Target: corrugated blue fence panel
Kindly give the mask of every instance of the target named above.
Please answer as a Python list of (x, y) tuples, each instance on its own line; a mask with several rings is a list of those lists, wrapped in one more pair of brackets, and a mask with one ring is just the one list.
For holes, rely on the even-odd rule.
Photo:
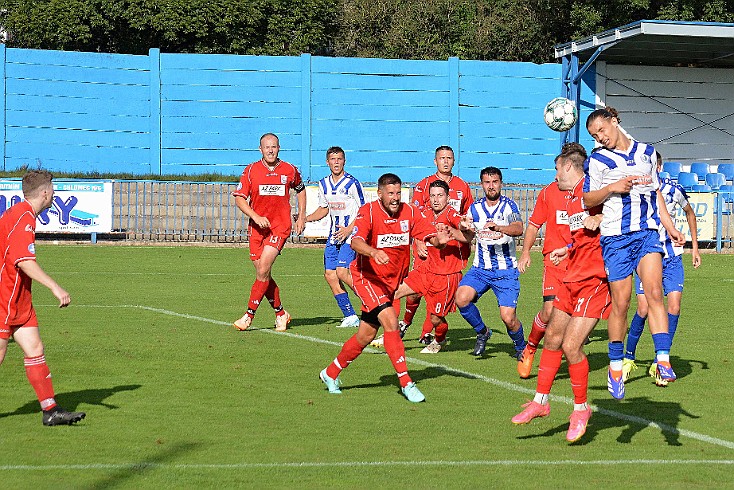
[[(336, 144), (346, 149), (347, 169), (362, 181), (373, 182), (385, 171), (397, 172), (406, 182), (414, 182), (434, 172), (434, 148), (452, 144), (458, 157), (454, 172), (469, 181), (477, 182), (480, 168), (493, 164), (505, 170), (505, 182), (544, 184), (553, 179), (553, 157), (558, 153), (560, 136), (543, 124), (542, 107), (561, 92), (561, 65), (458, 60), (430, 61), (342, 58), (167, 54), (152, 49), (149, 56), (136, 56), (1, 48), (5, 58), (4, 164), (6, 169), (39, 162), (53, 170), (199, 174), (205, 172), (238, 175), (246, 164), (259, 158), (259, 136), (268, 131), (280, 135), (281, 157), (299, 167), (305, 179), (315, 181), (327, 173), (325, 150)], [(593, 72), (588, 71), (582, 95), (591, 101), (582, 109), (582, 119), (593, 109)], [(591, 140), (582, 133), (582, 142), (591, 147)]]

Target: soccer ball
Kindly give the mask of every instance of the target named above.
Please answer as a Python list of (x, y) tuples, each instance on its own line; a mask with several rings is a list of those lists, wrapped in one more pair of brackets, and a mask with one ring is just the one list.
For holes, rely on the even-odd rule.
[(563, 132), (568, 131), (576, 124), (578, 115), (575, 104), (569, 99), (562, 97), (558, 97), (551, 100), (546, 106), (544, 110), (544, 119), (547, 126), (554, 131)]

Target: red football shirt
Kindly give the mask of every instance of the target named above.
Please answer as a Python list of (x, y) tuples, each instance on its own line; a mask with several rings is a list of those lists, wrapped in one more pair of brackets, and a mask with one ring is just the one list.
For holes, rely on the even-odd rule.
[(595, 215), (602, 212), (602, 205), (586, 210), (583, 205), (583, 179), (574, 188), (572, 199), (568, 203), (569, 232), (567, 243), (573, 244), (569, 251), (568, 262), (566, 273), (564, 279), (566, 283), (583, 281), (592, 278), (606, 279), (607, 275), (605, 270), (600, 241), (600, 230), (591, 231), (583, 226), (583, 220), (590, 215)]
[[(466, 265), (470, 254), (470, 244), (465, 243), (454, 240), (450, 240), (445, 248), (439, 249), (427, 243), (428, 257), (420, 267), (435, 274), (446, 275), (462, 271)], [(459, 228), (461, 217), (453, 207), (448, 206), (437, 215), (432, 209), (428, 208), (424, 212), (431, 221), (433, 226), (439, 223), (445, 224), (453, 228)]]
[[(290, 199), (290, 190), (302, 186), (301, 176), (297, 168), (289, 163), (281, 160), (272, 169), (260, 160), (248, 165), (244, 170), (237, 189), (232, 194), (238, 197), (249, 198), (249, 204), (255, 212), (269, 220), (271, 233), (278, 236), (289, 236), (292, 228), (292, 217)], [(250, 227), (259, 228), (251, 219)]]
[[(532, 214), (527, 221), (539, 229), (545, 224), (545, 234), (543, 248), (544, 262), (545, 266), (556, 267), (550, 262), (549, 253), (553, 250), (567, 245), (568, 225), (567, 204), (572, 196), (572, 192), (559, 190), (557, 182), (553, 182), (540, 191)], [(558, 267), (565, 268), (566, 261), (562, 261)]]
[(350, 269), (355, 279), (362, 278), (370, 282), (384, 284), (389, 291), (395, 291), (407, 275), (410, 261), (410, 239), (424, 240), (436, 235), (436, 230), (429, 220), (420, 213), (417, 208), (405, 203), (401, 204), (395, 216), (391, 216), (378, 199), (361, 207), (355, 220), (354, 235), (352, 239), (352, 244), (356, 240), (363, 240), (372, 247), (385, 251), (389, 258), (389, 264), (379, 265), (370, 257), (360, 254), (351, 264)]
[[(452, 176), (448, 182), (449, 188), (449, 205), (455, 209), (460, 215), (465, 215), (469, 207), (474, 202), (472, 190), (466, 182), (457, 176)], [(430, 208), (430, 198), (429, 185), (436, 180), (442, 180), (437, 173), (421, 180), (415, 187), (413, 193), (413, 204), (418, 207), (421, 212), (426, 208)]]
[(0, 272), (0, 315), (5, 326), (23, 325), (30, 317), (32, 313), (32, 305), (31, 290), (32, 280), (17, 267), (19, 263), (26, 260), (36, 260), (34, 243), (35, 239), (36, 216), (30, 203), (25, 200), (8, 209), (0, 218), (0, 246), (3, 252), (2, 270)]

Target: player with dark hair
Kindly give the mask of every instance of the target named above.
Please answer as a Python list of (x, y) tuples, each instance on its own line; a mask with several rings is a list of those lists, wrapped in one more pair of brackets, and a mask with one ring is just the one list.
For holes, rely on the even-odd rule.
[(261, 160), (249, 164), (244, 170), (237, 188), (233, 193), (236, 206), (250, 219), (248, 228), (250, 256), (256, 271), (256, 277), (251, 289), (246, 313), (233, 323), (236, 329), (243, 331), (251, 326), (256, 311), (263, 297), (267, 298), (276, 313), (275, 326), (276, 331), (285, 331), (290, 320), (290, 314), (283, 308), (280, 298), (279, 288), (271, 274), (273, 264), (284, 246), (293, 229), (290, 200), (290, 190), (293, 189), (297, 195), (298, 208), (294, 231), (297, 235), (301, 233), (305, 226), (306, 197), (305, 188), (298, 169), (289, 163), (279, 159), (279, 138), (271, 133), (266, 133), (260, 139)]
[(608, 320), (609, 356), (608, 389), (614, 398), (622, 399), (626, 393), (622, 374), (627, 317), (632, 289), (632, 274), (635, 270), (641, 279), (649, 306), (650, 328), (655, 346), (658, 376), (665, 381), (673, 381), (677, 378), (668, 359), (671, 342), (668, 330), (668, 319), (663, 300), (662, 279), (662, 248), (658, 231), (661, 222), (675, 243), (682, 245), (686, 239), (674, 226), (660, 190), (655, 151), (652, 146), (632, 139), (619, 127), (620, 119), (616, 109), (608, 108), (594, 110), (587, 119), (586, 126), (589, 133), (601, 146), (589, 156), (584, 187), (584, 203), (587, 209), (602, 204), (604, 218), (601, 224), (601, 245), (612, 297), (612, 310)]
[[(663, 292), (667, 299), (667, 310), (670, 340), (672, 344), (678, 324), (684, 281), (684, 270), (682, 261), (683, 247), (674, 245), (664, 227), (659, 230), (664, 252), (663, 265)], [(691, 235), (692, 251), (691, 250), (693, 268), (698, 268), (702, 262), (698, 247), (696, 215), (688, 201), (688, 196), (682, 187), (669, 179), (661, 179), (661, 192), (664, 198), (669, 214), (673, 217), (679, 207), (684, 211)], [(639, 276), (635, 274), (635, 285), (638, 306), (635, 314), (630, 324), (623, 363), (623, 380), (626, 382), (631, 372), (637, 368), (635, 361), (636, 348), (643, 331), (648, 312), (648, 305)], [(657, 375), (657, 367), (654, 361), (648, 372), (654, 378), (657, 386), (665, 386), (669, 383)], [(662, 168), (662, 156), (657, 152), (657, 169), (659, 173)]]
[[(565, 236), (568, 231), (568, 217), (566, 213), (567, 202), (572, 196), (572, 189), (560, 190), (557, 180), (542, 189), (538, 195), (533, 212), (528, 221), (523, 242), (523, 247), (518, 263), (518, 269), (522, 274), (531, 266), (530, 251), (542, 226), (545, 225), (542, 254), (544, 268), (542, 290), (543, 307), (536, 315), (521, 359), (517, 366), (518, 372), (521, 378), (528, 378), (531, 373), (535, 353), (543, 336), (552, 311), (556, 292), (565, 274), (567, 261), (561, 261), (558, 265), (554, 265), (550, 258), (550, 252), (565, 245)], [(570, 155), (583, 155), (582, 164), (587, 155), (585, 149), (579, 143), (567, 143), (563, 148), (561, 153), (556, 159)]]
[(571, 385), (574, 396), (574, 408), (566, 437), (569, 442), (575, 442), (584, 434), (592, 412), (588, 404), (588, 386), (589, 364), (583, 349), (584, 342), (599, 320), (609, 317), (611, 299), (602, 256), (598, 229), (602, 219), (601, 206), (587, 211), (583, 208), (582, 193), (586, 152), (579, 144), (573, 143), (565, 146), (556, 159), (556, 180), (561, 191), (571, 191), (571, 199), (567, 200), (566, 207), (569, 225), (565, 230), (563, 239), (567, 243), (549, 252), (549, 259), (555, 263), (562, 261), (568, 262), (564, 276), (558, 285), (540, 359), (535, 398), (524, 405), (524, 410), (511, 419), (514, 424), (527, 424), (534, 418), (547, 416), (551, 411), (548, 400), (552, 385), (561, 366), (562, 356), (566, 357)]
[(45, 359), (44, 346), (40, 337), (38, 319), (32, 303), (31, 285), (34, 280), (49, 289), (59, 302), (59, 308), (67, 307), (71, 301), (69, 293), (59, 286), (36, 262), (35, 245), (36, 216), (52, 206), (54, 194), (51, 172), (43, 170), (33, 170), (26, 173), (22, 180), (22, 190), (25, 199), (6, 210), (0, 218), (0, 247), (3, 252), (3, 261), (0, 273), (0, 314), (4, 322), (0, 326), (0, 365), (5, 357), (11, 335), (23, 351), (26, 375), (36, 394), (42, 409), (42, 423), (47, 426), (70, 425), (85, 418), (85, 412), (69, 412), (62, 409), (56, 402), (50, 371)]
[(396, 174), (386, 173), (378, 179), (378, 199), (361, 207), (356, 218), (352, 247), (358, 255), (350, 266), (354, 289), (362, 302), (361, 320), (357, 333), (345, 342), (340, 352), (331, 364), (320, 372), (319, 378), (325, 383), (330, 394), (341, 394), (339, 373), (360, 355), (366, 346), (374, 339), (379, 327), (383, 326), (385, 350), (397, 374), (403, 395), (411, 402), (420, 402), (426, 399), (408, 374), (404, 346), (399, 333), (397, 313), (393, 305), (396, 290), (407, 275), (410, 261), (410, 239), (430, 241), (433, 246), (443, 248), (451, 238), (445, 225), (433, 225), (414, 207), (401, 201), (401, 180)]
[(476, 331), (477, 337), (473, 355), (482, 356), (492, 332), (487, 328), (475, 303), (485, 293), (491, 289), (496, 296), (501, 318), (514, 345), (515, 357), (519, 360), (526, 345), (522, 325), (517, 316), (516, 310), (520, 287), (515, 248), (515, 237), (523, 234), (523, 225), (518, 206), (514, 201), (502, 195), (502, 171), (495, 167), (486, 167), (480, 171), (480, 181), (486, 197), (475, 202), (470, 206), (467, 218), (472, 223), (470, 232), (476, 235), (476, 247), (473, 265), (463, 277), (456, 293), (456, 304), (462, 316)]
[(352, 280), (349, 266), (356, 256), (351, 247), (351, 242), (354, 223), (358, 210), (365, 202), (363, 190), (358, 180), (345, 171), (345, 154), (343, 149), (334, 145), (327, 150), (325, 159), (332, 173), (318, 181), (318, 208), (306, 218), (306, 222), (317, 221), (329, 215), (330, 219), (330, 228), (324, 252), (324, 276), (344, 317), (339, 327), (359, 327), (359, 319), (354, 310), (344, 285), (352, 287)]
[(435, 329), (435, 336), (420, 353), (437, 354), (445, 344), (448, 326), (446, 315), (455, 310), (455, 294), (462, 276), (462, 272), (468, 260), (469, 252), (466, 246), (471, 240), (468, 233), (459, 231), (462, 218), (456, 210), (448, 204), (449, 186), (444, 180), (435, 180), (429, 184), (430, 208), (424, 209), (423, 214), (430, 219), (434, 226), (440, 223), (447, 226), (453, 238), (444, 248), (439, 249), (428, 244), (428, 257), (411, 271), (396, 292), (396, 298), (418, 294), (425, 297), (428, 317), (423, 326), (421, 340), (431, 336), (431, 332)]

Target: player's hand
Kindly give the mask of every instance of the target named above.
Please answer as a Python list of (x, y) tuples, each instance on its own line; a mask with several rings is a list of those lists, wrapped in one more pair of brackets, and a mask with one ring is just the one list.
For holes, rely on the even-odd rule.
[(620, 194), (629, 193), (638, 178), (637, 176), (627, 176), (614, 183), (607, 185), (608, 190), (612, 193), (616, 193)]
[(598, 217), (602, 215), (596, 215), (594, 216), (587, 216), (583, 221), (583, 227), (591, 231), (594, 231), (598, 229), (601, 223), (602, 219)]
[(521, 273), (525, 273), (528, 268), (530, 267), (531, 263), (531, 258), (529, 253), (527, 254), (523, 253), (519, 259), (518, 262), (518, 268)]
[(304, 231), (305, 227), (305, 217), (301, 216), (296, 219), (294, 227), (295, 235), (299, 235)]
[(336, 231), (334, 235), (334, 238), (340, 243), (344, 243), (348, 238), (350, 234), (347, 227), (344, 227), (338, 226)]
[(376, 250), (371, 255), (374, 261), (379, 265), (385, 265), (389, 263), (389, 257), (384, 250)]
[(427, 246), (424, 241), (420, 240), (415, 240), (414, 242), (416, 250), (417, 255), (423, 259), (427, 258), (428, 254)]
[(684, 246), (686, 242), (686, 239), (684, 234), (678, 230), (676, 229), (677, 230), (673, 230), (673, 233), (669, 232), (669, 235), (674, 244), (678, 246)]
[(695, 269), (699, 268), (701, 264), (701, 257), (697, 250), (696, 251), (692, 253), (692, 264)]
[(65, 307), (69, 305), (71, 301), (69, 293), (59, 286), (55, 285), (57, 286), (51, 289), (52, 293), (59, 301), (59, 308)]
[(486, 230), (497, 231), (497, 226), (499, 226), (492, 221), (487, 221), (484, 226), (485, 231)]
[(251, 218), (252, 222), (253, 220), (257, 226), (261, 228), (270, 228), (270, 223), (268, 219), (268, 218), (259, 215), (255, 215), (257, 216)]
[(569, 251), (568, 247), (561, 247), (550, 252), (549, 258), (553, 264), (557, 266), (564, 259), (568, 256), (568, 251)]
[[(438, 244), (442, 246), (446, 244), (453, 239), (453, 235), (450, 228), (446, 224), (442, 223), (436, 223), (437, 236)], [(427, 246), (426, 248), (426, 257), (427, 255)], [(425, 245), (424, 241), (423, 243), (424, 247)]]
[(459, 229), (462, 231), (470, 231), (474, 232), (475, 230), (472, 218), (470, 214), (461, 217), (461, 220), (459, 224)]

